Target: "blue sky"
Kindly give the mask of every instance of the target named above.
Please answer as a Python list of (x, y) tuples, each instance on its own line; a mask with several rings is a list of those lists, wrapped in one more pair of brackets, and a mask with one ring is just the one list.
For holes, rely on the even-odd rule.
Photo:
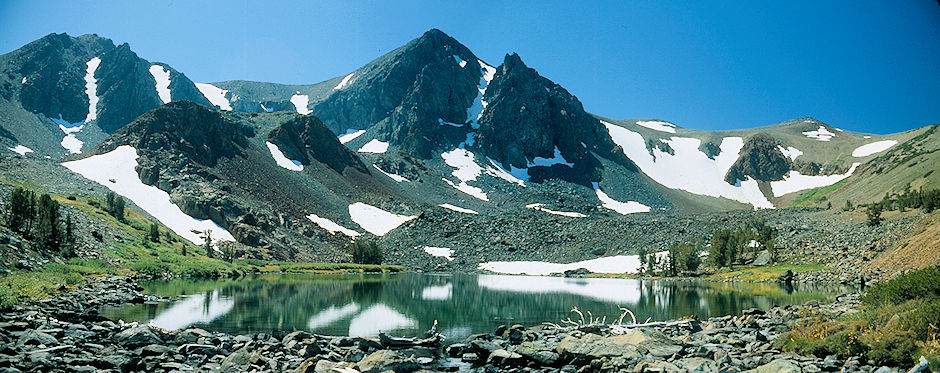
[(935, 0), (878, 1), (585, 1), (377, 1), (373, 2), (329, 1), (250, 2), (244, 1), (26, 1), (0, 0), (0, 53), (6, 53), (51, 32), (96, 33), (120, 43), (127, 42), (142, 58), (168, 63), (199, 83), (236, 79), (290, 83), (314, 83), (344, 74), (436, 27), (459, 40), (485, 61), (497, 66), (507, 52), (518, 52), (526, 63), (578, 96), (589, 112), (614, 118), (660, 118), (688, 128), (715, 130), (754, 127), (808, 115), (844, 129), (875, 133), (891, 133), (940, 122), (940, 7)]

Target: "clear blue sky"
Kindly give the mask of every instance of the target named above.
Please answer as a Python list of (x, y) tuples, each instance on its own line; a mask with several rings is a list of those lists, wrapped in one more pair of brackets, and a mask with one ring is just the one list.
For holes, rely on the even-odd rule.
[(328, 1), (253, 2), (237, 1), (28, 1), (0, 0), (0, 53), (6, 53), (51, 32), (96, 33), (120, 43), (127, 42), (142, 58), (169, 63), (198, 83), (240, 79), (286, 83), (314, 83), (344, 74), (436, 27), (459, 40), (487, 62), (498, 66), (506, 52), (518, 52), (526, 63), (578, 96), (588, 111), (613, 118), (659, 118), (695, 129), (730, 129), (766, 125), (801, 116), (812, 116), (843, 129), (884, 134), (940, 122), (940, 8), (936, 0), (872, 1), (493, 1), (380, 1), (374, 2)]

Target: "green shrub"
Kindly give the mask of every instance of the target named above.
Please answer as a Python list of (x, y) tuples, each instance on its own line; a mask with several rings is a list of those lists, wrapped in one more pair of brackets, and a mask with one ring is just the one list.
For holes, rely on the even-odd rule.
[(130, 269), (143, 276), (154, 277), (160, 277), (170, 272), (168, 265), (162, 262), (155, 261), (149, 260), (144, 260), (146, 261), (141, 261), (132, 265)]
[(349, 251), (352, 257), (354, 263), (363, 264), (381, 264), (383, 260), (383, 250), (373, 241), (369, 241), (362, 239), (356, 239), (350, 246)]
[(915, 333), (909, 330), (885, 328), (879, 332), (874, 332), (865, 335), (863, 340), (868, 347), (868, 351), (865, 355), (874, 363), (878, 365), (899, 366), (909, 366), (913, 365), (915, 352), (918, 350)]
[(933, 266), (899, 276), (889, 281), (876, 284), (867, 290), (862, 299), (866, 303), (870, 305), (898, 304), (915, 299), (929, 299), (940, 298), (940, 266)]

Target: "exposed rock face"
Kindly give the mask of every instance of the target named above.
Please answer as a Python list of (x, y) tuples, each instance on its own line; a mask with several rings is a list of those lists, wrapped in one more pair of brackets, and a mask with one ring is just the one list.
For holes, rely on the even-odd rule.
[[(529, 161), (537, 157), (554, 159), (556, 147), (566, 161), (577, 165), (591, 163), (590, 151), (633, 166), (612, 142), (606, 130), (598, 120), (585, 112), (579, 100), (562, 87), (541, 76), (533, 69), (526, 66), (517, 54), (507, 55), (488, 88), (484, 99), (488, 104), (480, 121), (480, 128), (476, 142), (486, 155), (506, 166), (521, 168), (527, 167)], [(583, 144), (593, 144), (589, 150)]]
[[(322, 119), (327, 126), (336, 133), (352, 128), (366, 128), (386, 118), (392, 122), (387, 133), (410, 148), (425, 149), (427, 145), (414, 143), (402, 136), (409, 134), (421, 138), (420, 130), (426, 130), (432, 125), (438, 125), (438, 118), (457, 123), (465, 122), (465, 111), (476, 94), (475, 88), (481, 75), (476, 57), (470, 50), (439, 30), (432, 29), (419, 38), (356, 71), (348, 87), (335, 92), (313, 107), (313, 113)], [(465, 67), (460, 67), (454, 56), (466, 61)], [(390, 114), (399, 107), (404, 111), (396, 114)], [(398, 129), (399, 125), (407, 129)]]
[(739, 180), (744, 180), (747, 176), (760, 181), (771, 181), (780, 180), (792, 169), (792, 162), (779, 149), (780, 143), (770, 135), (758, 134), (747, 138), (738, 158), (729, 170), (725, 180), (730, 184), (734, 184)]
[(341, 174), (346, 167), (352, 167), (364, 173), (368, 173), (367, 168), (355, 154), (340, 143), (336, 136), (317, 118), (313, 116), (301, 116), (286, 122), (274, 128), (268, 135), (268, 140), (277, 145), (282, 152), (289, 158), (299, 161), (303, 164), (308, 165), (315, 161), (325, 164), (334, 170)]
[[(39, 113), (52, 118), (58, 118), (60, 114), (63, 119), (71, 123), (80, 122), (86, 118), (89, 106), (85, 88), (86, 63), (93, 57), (115, 47), (110, 40), (91, 35), (84, 35), (74, 39), (64, 34), (50, 34), (6, 55), (0, 56), (0, 66), (4, 69), (3, 73), (10, 82), (1, 89), (5, 99), (16, 99), (17, 93), (23, 107), (29, 111)], [(26, 78), (25, 83), (21, 83), (21, 78)]]

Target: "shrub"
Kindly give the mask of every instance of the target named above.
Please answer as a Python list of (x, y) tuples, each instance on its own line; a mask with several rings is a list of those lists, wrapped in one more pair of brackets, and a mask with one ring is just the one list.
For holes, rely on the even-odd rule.
[(927, 299), (940, 298), (940, 266), (933, 266), (898, 276), (890, 281), (879, 283), (869, 288), (862, 299), (868, 304), (873, 305), (894, 304), (898, 304), (915, 299)]
[(350, 246), (349, 251), (352, 257), (354, 263), (363, 264), (381, 264), (383, 260), (383, 250), (373, 241), (369, 241), (362, 239), (356, 239)]
[(168, 265), (162, 262), (155, 261), (149, 260), (145, 260), (140, 262), (136, 263), (131, 266), (131, 270), (132, 270), (143, 276), (152, 277), (160, 277), (170, 272)]

